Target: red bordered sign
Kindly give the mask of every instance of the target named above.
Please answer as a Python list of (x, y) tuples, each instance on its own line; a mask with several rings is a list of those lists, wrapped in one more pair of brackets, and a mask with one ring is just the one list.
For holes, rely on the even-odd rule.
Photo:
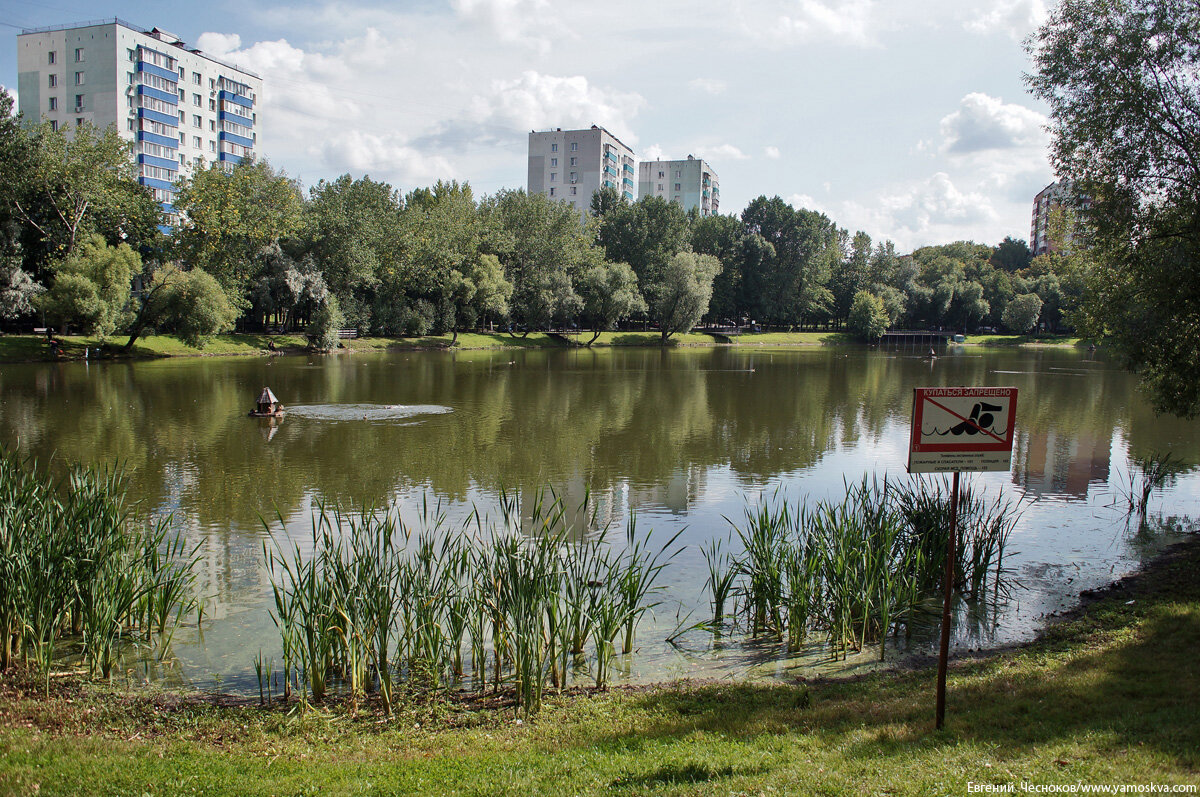
[(989, 388), (949, 387), (945, 388), (916, 388), (914, 394), (913, 417), (908, 469), (910, 473), (1005, 471), (1011, 468), (1011, 456), (1016, 414), (1017, 389), (1010, 387)]

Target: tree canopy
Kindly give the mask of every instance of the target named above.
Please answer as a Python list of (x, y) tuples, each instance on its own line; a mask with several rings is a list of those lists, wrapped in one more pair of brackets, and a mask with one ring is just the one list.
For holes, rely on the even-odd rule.
[(1194, 267), (1200, 256), (1200, 7), (1192, 0), (1063, 0), (1029, 44), (1035, 67), (1028, 81), (1034, 93), (1049, 104), (1053, 165), (1075, 194), (1075, 211), (1080, 228), (1071, 245), (1086, 249), (1091, 266), (1077, 318), (1090, 335), (1107, 338), (1141, 376), (1157, 409), (1188, 417), (1200, 413), (1200, 295)]

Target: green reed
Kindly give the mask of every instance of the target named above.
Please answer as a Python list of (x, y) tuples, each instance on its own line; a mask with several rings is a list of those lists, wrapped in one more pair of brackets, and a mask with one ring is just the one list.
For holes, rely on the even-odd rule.
[[(586, 666), (589, 652), (597, 686), (605, 686), (619, 636), (624, 632), (624, 647), (632, 648), (637, 623), (653, 605), (656, 580), (671, 557), (675, 537), (656, 549), (630, 525), (623, 551), (606, 542), (606, 528), (593, 533), (573, 528), (561, 500), (551, 493), (537, 493), (524, 503), (509, 494), (501, 495), (499, 519), (493, 524), (474, 511), (460, 529), (449, 526), (439, 507), (423, 506), (417, 530), (408, 528), (393, 509), (350, 513), (320, 505), (314, 512), (313, 531), (307, 551), (269, 527), (272, 544), (263, 546), (275, 602), (272, 617), (281, 635), (285, 684), (294, 679), (303, 686), (302, 701), (322, 699), (334, 683), (354, 699), (377, 688), (385, 709), (391, 711), (393, 683), (403, 682), (411, 688), (438, 689), (467, 684), (466, 652), (475, 689), (512, 688), (520, 711), (530, 715), (540, 709), (546, 685), (565, 687), (573, 664)], [(586, 503), (573, 516), (595, 521)]]
[[(179, 618), (195, 604), (191, 593), (197, 557), (183, 554), (179, 536), (168, 537), (169, 517), (152, 524), (137, 516), (126, 503), (126, 480), (122, 468), (74, 466), (57, 482), (34, 462), (24, 462), (0, 448), (0, 668), (8, 668), (14, 660), (32, 661), (48, 678), (62, 639), (78, 640), (89, 675), (110, 678), (118, 654), (129, 645), (149, 641), (151, 631), (158, 627), (161, 658), (169, 643), (167, 616)], [(146, 608), (153, 605), (162, 621), (156, 623)]]
[[(746, 509), (744, 524), (734, 526), (743, 550), (724, 571), (717, 542), (704, 551), (716, 610), (726, 588), (741, 598), (740, 611), (751, 633), (785, 640), (789, 652), (799, 651), (812, 631), (822, 631), (835, 654), (879, 643), (882, 658), (884, 637), (908, 625), (922, 601), (939, 585), (949, 530), (949, 491), (943, 480), (899, 485), (883, 479), (866, 479), (847, 486), (842, 500), (791, 504), (778, 498)], [(1017, 514), (1002, 496), (988, 503), (968, 486), (961, 492), (955, 586), (967, 597), (977, 598), (986, 586), (1002, 588), (1004, 551)]]

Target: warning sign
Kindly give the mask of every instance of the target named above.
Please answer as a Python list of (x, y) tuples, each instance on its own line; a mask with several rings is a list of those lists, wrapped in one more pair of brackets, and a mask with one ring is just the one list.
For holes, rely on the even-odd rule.
[(909, 463), (909, 473), (1006, 471), (1010, 469), (1016, 409), (1017, 389), (1009, 387), (993, 388), (952, 387), (948, 388), (915, 388)]

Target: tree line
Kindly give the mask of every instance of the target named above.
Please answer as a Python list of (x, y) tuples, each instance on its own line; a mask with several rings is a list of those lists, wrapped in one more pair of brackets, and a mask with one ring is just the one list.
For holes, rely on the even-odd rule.
[(24, 126), (7, 94), (0, 96), (0, 155), (9, 167), (0, 180), (0, 318), (38, 317), (56, 328), (103, 336), (127, 335), (127, 346), (149, 330), (175, 331), (193, 343), (231, 328), (298, 330), (329, 342), (343, 326), (373, 335), (410, 336), (499, 328), (518, 334), (557, 328), (601, 332), (621, 325), (656, 329), (664, 339), (702, 323), (792, 329), (850, 329), (865, 338), (878, 338), (887, 327), (1030, 330), (1039, 324), (1053, 331), (1070, 325), (1069, 309), (1081, 290), (1076, 268), (1062, 256), (1033, 258), (1024, 241), (1008, 238), (997, 246), (960, 242), (898, 254), (890, 241), (876, 243), (863, 231), (851, 235), (822, 213), (793, 207), (779, 197), (754, 199), (740, 215), (701, 216), (657, 197), (628, 202), (612, 189), (599, 191), (584, 218), (568, 204), (517, 189), (476, 198), (469, 184), (446, 180), (402, 194), (388, 183), (348, 175), (315, 184), (305, 195), (298, 184), (263, 160), (199, 170), (178, 185), (170, 231), (152, 192), (138, 184), (128, 145), (114, 131), (79, 125), (69, 136), (46, 125)]

